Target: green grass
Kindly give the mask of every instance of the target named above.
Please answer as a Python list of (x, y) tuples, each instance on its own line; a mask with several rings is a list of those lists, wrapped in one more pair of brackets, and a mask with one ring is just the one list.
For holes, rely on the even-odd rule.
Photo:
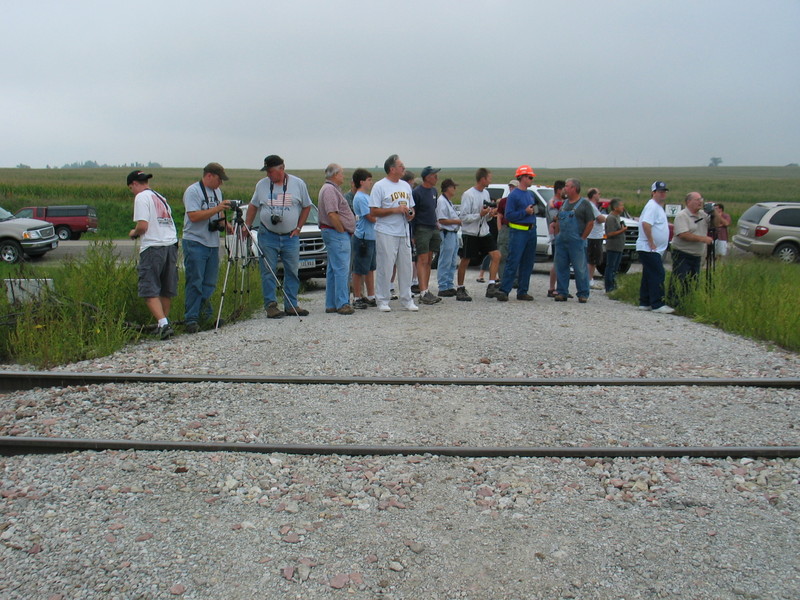
[[(54, 291), (44, 293), (37, 301), (11, 304), (4, 293), (0, 298), (0, 360), (45, 367), (108, 355), (141, 337), (143, 329), (155, 324), (142, 299), (138, 298), (136, 264), (133, 259), (121, 260), (109, 241), (90, 245), (84, 257), (52, 266), (12, 265), (0, 264), (0, 274), (5, 278), (52, 278)], [(225, 301), (223, 318), (229, 321), (245, 318), (263, 306), (258, 268), (253, 265), (245, 270), (245, 282), (241, 286), (241, 272), (231, 271)], [(184, 286), (181, 280), (178, 296), (173, 299), (170, 321), (182, 322), (184, 310)], [(226, 266), (223, 262), (216, 293), (212, 300), (214, 307), (218, 308)]]
[[(584, 188), (598, 187), (605, 198), (619, 197), (624, 200), (631, 214), (638, 215), (650, 195), (649, 186), (656, 179), (666, 180), (670, 188), (669, 203), (679, 204), (689, 191), (699, 190), (707, 200), (725, 204), (727, 212), (736, 220), (750, 206), (758, 201), (800, 200), (800, 168), (791, 167), (603, 168), (540, 169), (533, 164), (537, 174), (536, 183), (550, 185), (554, 180), (575, 177), (581, 180)], [(133, 197), (124, 182), (129, 168), (65, 169), (7, 169), (0, 169), (0, 206), (14, 213), (24, 206), (89, 203), (97, 208), (100, 231), (92, 237), (98, 239), (116, 239), (126, 237), (132, 225)], [(182, 195), (186, 188), (201, 177), (201, 168), (164, 168), (147, 171), (153, 173), (152, 186), (169, 200), (179, 230), (183, 221)], [(223, 190), (227, 198), (237, 198), (249, 202), (257, 181), (264, 177), (264, 173), (255, 169), (229, 169), (230, 180), (224, 184)], [(457, 197), (474, 183), (475, 168), (443, 168), (439, 175), (440, 182), (449, 176), (459, 184)], [(287, 171), (304, 179), (314, 202), (324, 181), (323, 170), (294, 170), (289, 163)], [(507, 183), (514, 175), (514, 168), (494, 168), (494, 183)], [(376, 181), (383, 176), (382, 168), (369, 168)], [(346, 170), (346, 182), (352, 172), (351, 168)], [(418, 176), (421, 168), (410, 167)]]
[[(788, 265), (775, 260), (752, 257), (732, 257), (725, 260), (718, 260), (709, 280), (705, 267), (694, 291), (688, 294), (677, 309), (677, 313), (691, 318), (696, 321), (713, 325), (725, 331), (768, 342), (793, 351), (800, 351), (800, 311), (798, 307), (797, 293), (800, 288), (800, 265)], [(620, 287), (610, 295), (612, 298), (638, 305), (640, 274), (618, 276)], [(671, 275), (667, 273), (667, 287)]]

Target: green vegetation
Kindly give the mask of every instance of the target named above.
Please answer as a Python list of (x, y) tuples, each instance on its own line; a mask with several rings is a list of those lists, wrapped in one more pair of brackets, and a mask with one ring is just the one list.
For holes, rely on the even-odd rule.
[[(800, 269), (795, 265), (787, 265), (774, 260), (755, 257), (731, 258), (719, 260), (709, 280), (705, 267), (695, 290), (686, 296), (677, 312), (700, 322), (710, 324), (729, 332), (773, 343), (790, 350), (800, 351), (800, 311), (798, 307), (797, 294), (800, 289)], [(612, 298), (638, 305), (641, 274), (618, 275), (620, 287), (611, 294)], [(667, 274), (667, 286), (671, 276)]]
[[(110, 242), (100, 242), (90, 246), (85, 256), (78, 260), (68, 260), (56, 266), (31, 267), (27, 262), (15, 266), (0, 264), (0, 274), (5, 278), (49, 278), (53, 280), (53, 291), (44, 291), (39, 300), (11, 305), (4, 293), (0, 297), (0, 359), (44, 367), (108, 355), (140, 337), (143, 331), (154, 323), (142, 300), (137, 297), (137, 274), (134, 260), (121, 260)], [(257, 266), (253, 264), (247, 269), (243, 290), (239, 289), (241, 282), (241, 272), (231, 272), (226, 294), (223, 318), (229, 321), (244, 318), (254, 313), (263, 303)], [(173, 300), (170, 318), (174, 323), (182, 321), (184, 304), (182, 280), (178, 296)], [(212, 302), (218, 308), (226, 266), (223, 262), (218, 287)]]
[[(679, 204), (688, 191), (699, 190), (708, 201), (722, 202), (735, 221), (751, 205), (760, 201), (783, 201), (800, 199), (800, 167), (784, 167), (608, 168), (541, 169), (533, 165), (537, 175), (536, 183), (550, 185), (554, 180), (577, 176), (585, 188), (598, 187), (605, 198), (619, 197), (624, 200), (631, 214), (638, 215), (650, 195), (649, 186), (656, 179), (666, 180), (671, 190), (669, 202)], [(97, 208), (100, 230), (94, 237), (98, 239), (116, 239), (125, 237), (132, 226), (132, 196), (124, 182), (130, 168), (95, 168), (91, 169), (0, 169), (0, 206), (14, 213), (25, 205), (90, 204)], [(154, 175), (152, 186), (167, 198), (172, 207), (176, 222), (180, 229), (183, 219), (182, 197), (185, 188), (201, 176), (201, 168), (149, 169)], [(230, 179), (223, 187), (226, 198), (237, 198), (249, 202), (256, 184), (265, 174), (255, 169), (228, 169)], [(312, 200), (316, 200), (320, 188), (324, 182), (323, 168), (312, 170), (295, 170), (289, 162), (287, 170), (306, 180)], [(458, 195), (474, 184), (474, 168), (453, 169), (445, 167), (439, 175), (441, 181), (449, 176), (459, 184)], [(514, 177), (514, 168), (494, 168), (494, 183), (506, 183)], [(369, 167), (376, 180), (383, 176), (383, 167)], [(418, 176), (421, 168), (411, 168)]]

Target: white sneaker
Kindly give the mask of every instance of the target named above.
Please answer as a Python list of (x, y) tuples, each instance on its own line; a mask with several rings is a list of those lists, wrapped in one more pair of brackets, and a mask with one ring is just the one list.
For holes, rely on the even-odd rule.
[(652, 310), (651, 306), (645, 305), (639, 305), (638, 308), (638, 310), (643, 311), (650, 311)]
[(604, 284), (599, 281), (594, 281), (590, 283), (590, 288), (596, 290), (600, 290), (604, 289)]
[(417, 312), (419, 309), (417, 305), (412, 302), (408, 304), (403, 306), (403, 310), (414, 312)]
[(391, 307), (386, 303), (379, 303), (378, 306), (378, 310), (382, 312), (391, 312)]
[(657, 309), (653, 309), (652, 312), (663, 314), (673, 314), (675, 311), (675, 309), (667, 305), (663, 305)]

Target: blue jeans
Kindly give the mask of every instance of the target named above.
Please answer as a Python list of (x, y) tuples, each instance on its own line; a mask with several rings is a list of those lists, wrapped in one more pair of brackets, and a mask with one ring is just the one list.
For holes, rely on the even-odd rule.
[(664, 292), (665, 272), (663, 264), (662, 255), (657, 252), (643, 252), (639, 251), (639, 259), (642, 265), (642, 277), (639, 296), (639, 306), (649, 306), (653, 309), (657, 309), (664, 305)]
[(182, 244), (184, 258), (185, 280), (185, 314), (184, 319), (186, 323), (212, 319), (213, 315), (210, 300), (217, 283), (219, 271), (219, 247), (208, 247), (196, 241), (183, 239)]
[(622, 251), (611, 251), (607, 250), (604, 275), (605, 287), (605, 292), (610, 292), (617, 288), (616, 277), (621, 261), (622, 255)]
[(509, 228), (508, 235), (508, 254), (504, 271), (501, 278), (500, 290), (506, 294), (510, 294), (515, 280), (518, 284), (517, 295), (528, 294), (530, 278), (535, 263), (537, 240), (536, 227), (526, 230)]
[[(271, 232), (262, 226), (258, 233), (258, 244), (264, 255), (263, 259), (259, 261), (264, 302), (265, 307), (276, 300), (277, 280), (272, 274), (277, 272), (277, 265), (279, 257), (283, 265), (283, 277), (284, 309), (289, 310), (297, 306), (297, 295), (299, 291), (299, 236), (279, 235)], [(265, 259), (268, 263), (271, 271), (263, 264)]]
[(568, 297), (570, 280), (570, 263), (574, 271), (578, 298), (588, 298), (590, 293), (588, 270), (586, 255), (586, 241), (578, 236), (569, 238), (563, 233), (559, 233), (556, 238), (555, 265), (557, 277), (557, 294)]
[(440, 230), (441, 241), (439, 253), (437, 270), (438, 288), (439, 291), (454, 289), (454, 277), (458, 260), (458, 236), (456, 232)]
[(327, 251), (328, 260), (326, 278), (326, 308), (339, 309), (350, 302), (349, 282), (351, 247), (350, 233), (344, 232), (339, 232), (334, 229), (322, 228), (321, 232)]

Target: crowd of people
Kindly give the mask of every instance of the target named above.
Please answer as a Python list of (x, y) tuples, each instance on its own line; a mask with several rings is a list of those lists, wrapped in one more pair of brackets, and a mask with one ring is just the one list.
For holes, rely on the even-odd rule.
[[(485, 297), (506, 303), (516, 287), (516, 301), (531, 302), (530, 279), (536, 258), (537, 217), (546, 216), (554, 257), (547, 296), (560, 303), (574, 297), (569, 290), (573, 274), (578, 303), (587, 303), (592, 289), (613, 291), (625, 244), (624, 202), (612, 198), (606, 212), (600, 209), (600, 190), (593, 188), (583, 197), (579, 179), (554, 182), (554, 194), (543, 215), (531, 188), (536, 175), (530, 165), (520, 165), (505, 197), (494, 203), (488, 191), (493, 172), (486, 168), (476, 169), (475, 183), (462, 193), (459, 210), (453, 203), (458, 184), (448, 177), (437, 187), (440, 169), (428, 166), (421, 171), (421, 183), (414, 187), (414, 176), (395, 153), (384, 162), (384, 177), (373, 184), (373, 174), (361, 167), (353, 172), (350, 192), (343, 194), (344, 169), (335, 162), (327, 166), (317, 201), (320, 229), (327, 251), (325, 312), (347, 315), (373, 307), (388, 313), (397, 299), (402, 310), (417, 312), (420, 304), (432, 306), (447, 298), (465, 302), (473, 301), (464, 283), (469, 264), (483, 261), (477, 282), (486, 283)], [(714, 242), (717, 254), (726, 254), (728, 217), (720, 204), (708, 212), (698, 191), (687, 194), (684, 209), (675, 217), (672, 247), (673, 274), (669, 291), (665, 289), (664, 254), (670, 239), (665, 206), (668, 189), (666, 183), (658, 180), (651, 185), (651, 197), (641, 213), (636, 248), (643, 268), (638, 309), (670, 314), (683, 296), (696, 280), (706, 248)], [(300, 235), (312, 203), (305, 181), (286, 172), (283, 158), (271, 154), (264, 159), (265, 177), (257, 183), (244, 220), (247, 230), (259, 216), (257, 240), (264, 307), (269, 319), (310, 314), (298, 304)], [(185, 216), (182, 243), (185, 278), (185, 330), (192, 334), (215, 323), (210, 301), (219, 275), (220, 232), (234, 233), (223, 213), (232, 206), (222, 196), (221, 185), (229, 178), (221, 164), (213, 162), (205, 166), (201, 179), (184, 191)], [(141, 238), (138, 291), (157, 323), (159, 337), (166, 339), (175, 334), (169, 319), (170, 302), (177, 294), (178, 237), (168, 202), (148, 185), (152, 175), (136, 169), (127, 176), (127, 184), (135, 196), (133, 238)], [(434, 254), (438, 258), (436, 295), (429, 288)], [(594, 281), (595, 270), (605, 254), (604, 283)], [(278, 261), (283, 264), (283, 281), (278, 281)], [(278, 287), (283, 290), (282, 307), (278, 306)], [(709, 225), (719, 234), (709, 237)]]

